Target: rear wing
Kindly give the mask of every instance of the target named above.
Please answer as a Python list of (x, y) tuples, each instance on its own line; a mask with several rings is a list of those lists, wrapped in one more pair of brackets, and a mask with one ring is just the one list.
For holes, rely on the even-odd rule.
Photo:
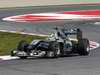
[(64, 33), (66, 37), (69, 35), (76, 35), (76, 38), (79, 40), (83, 38), (82, 34), (83, 36), (82, 31), (82, 30), (78, 28), (74, 29), (64, 29), (66, 28), (61, 29), (55, 28), (58, 33), (60, 31)]

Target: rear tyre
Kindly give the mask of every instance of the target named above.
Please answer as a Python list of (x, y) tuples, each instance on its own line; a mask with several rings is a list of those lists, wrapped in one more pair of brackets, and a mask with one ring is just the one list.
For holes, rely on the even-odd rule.
[(89, 55), (90, 50), (89, 49), (89, 40), (87, 39), (81, 39), (80, 41), (79, 39), (78, 48), (78, 54), (84, 56)]
[(77, 42), (75, 41), (71, 41), (72, 43), (72, 53), (77, 53)]

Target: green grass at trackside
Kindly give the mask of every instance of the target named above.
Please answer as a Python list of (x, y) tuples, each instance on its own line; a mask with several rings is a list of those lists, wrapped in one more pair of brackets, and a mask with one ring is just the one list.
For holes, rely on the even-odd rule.
[(15, 49), (17, 45), (20, 40), (27, 40), (25, 41), (30, 42), (34, 39), (45, 39), (45, 37), (37, 36), (33, 35), (35, 36), (31, 35), (23, 35), (16, 33), (0, 32), (0, 55), (6, 55), (10, 54), (10, 52), (14, 47)]

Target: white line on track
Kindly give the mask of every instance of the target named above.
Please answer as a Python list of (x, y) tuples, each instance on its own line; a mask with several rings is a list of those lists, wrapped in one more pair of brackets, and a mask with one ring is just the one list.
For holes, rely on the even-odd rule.
[(3, 60), (8, 60), (19, 59), (19, 57), (11, 57), (10, 55), (6, 55), (4, 56), (0, 56), (0, 59)]
[(25, 32), (15, 31), (4, 30), (0, 30), (0, 32), (5, 32), (16, 33), (23, 34), (32, 35), (43, 36), (49, 36), (47, 35), (39, 34), (29, 33)]

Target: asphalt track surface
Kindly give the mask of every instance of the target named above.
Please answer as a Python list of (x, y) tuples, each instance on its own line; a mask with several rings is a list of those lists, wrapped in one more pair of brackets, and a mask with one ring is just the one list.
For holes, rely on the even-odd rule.
[[(100, 48), (98, 48), (96, 49), (91, 51), (89, 56), (75, 56), (63, 57), (55, 59), (34, 58), (33, 59), (21, 60), (20, 59), (14, 60), (4, 61), (0, 61), (0, 75), (100, 75)], [(0, 20), (0, 29), (7, 30), (25, 30), (25, 32), (29, 32), (38, 33), (47, 34), (53, 31), (53, 28), (57, 26), (59, 27), (63, 27), (64, 24), (66, 28), (78, 27), (82, 29), (84, 34), (84, 37), (89, 38), (91, 40), (96, 41), (100, 43), (100, 25), (94, 25), (93, 23), (79, 22), (75, 22), (63, 20), (40, 22), (22, 23), (11, 22), (7, 22)], [(75, 5), (72, 7), (73, 5), (69, 6), (65, 5), (63, 6), (59, 6), (41, 7), (35, 7), (19, 8), (1, 9), (0, 12), (0, 19), (4, 18), (4, 17), (16, 15), (31, 13), (50, 12), (54, 12), (66, 10), (72, 10), (87, 9), (87, 6), (90, 9), (99, 9), (100, 7), (100, 5), (84, 6), (79, 5)]]

